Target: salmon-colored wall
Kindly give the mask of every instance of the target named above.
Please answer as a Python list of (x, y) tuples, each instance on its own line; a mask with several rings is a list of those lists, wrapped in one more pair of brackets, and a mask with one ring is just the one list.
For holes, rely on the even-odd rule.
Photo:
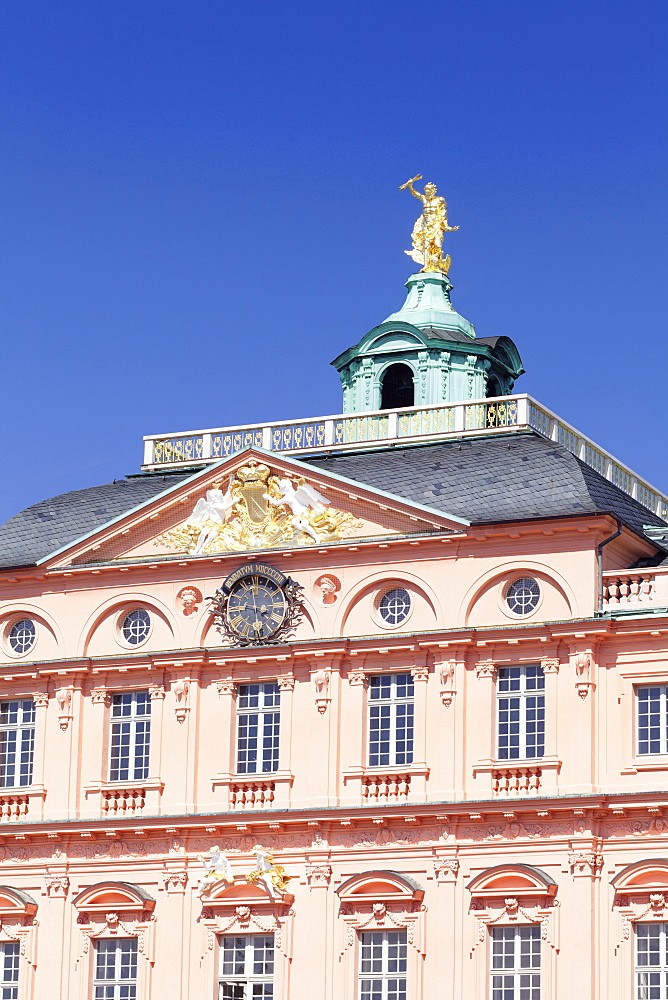
[[(22, 939), (20, 1000), (91, 997), (91, 934), (140, 936), (140, 999), (215, 997), (216, 934), (274, 930), (279, 936), (276, 995), (282, 1000), (354, 1000), (358, 929), (409, 929), (409, 999), (487, 997), (490, 926), (534, 921), (542, 927), (543, 998), (600, 997), (624, 1000), (633, 995), (633, 921), (665, 918), (643, 885), (619, 893), (609, 882), (629, 864), (668, 855), (668, 819), (663, 818), (668, 758), (637, 760), (635, 746), (634, 683), (668, 683), (668, 615), (598, 616), (597, 544), (614, 530), (612, 519), (600, 517), (406, 538), (347, 543), (259, 555), (303, 584), (307, 616), (292, 642), (262, 649), (231, 649), (212, 626), (204, 600), (189, 614), (178, 596), (186, 584), (206, 595), (249, 556), (178, 557), (152, 563), (44, 568), (0, 576), (1, 698), (36, 697), (35, 780), (27, 789), (0, 789), (0, 884), (27, 891), (38, 903), (35, 917), (20, 911), (3, 915), (0, 940)], [(261, 680), (278, 681), (281, 691), (280, 769), (271, 779), (273, 801), (249, 809), (234, 798), (243, 782), (235, 772), (236, 685)], [(546, 682), (546, 756), (535, 762), (496, 761), (496, 680), (500, 666), (542, 663)], [(415, 686), (415, 752), (412, 766), (367, 768), (367, 678), (376, 672), (412, 672)], [(142, 689), (151, 691), (150, 776), (145, 782), (109, 783), (109, 697), (113, 692)], [(257, 842), (271, 849), (292, 878), (288, 890), (295, 900), (256, 898), (251, 907), (259, 922), (244, 925), (236, 914)], [(156, 901), (151, 911), (120, 907), (121, 930), (106, 922), (107, 895), (95, 912), (72, 902), (82, 890), (104, 880), (139, 885)], [(216, 843), (226, 850), (239, 880), (234, 892), (218, 885), (214, 902), (199, 899), (195, 886), (203, 869), (196, 856)], [(535, 614), (519, 620), (504, 609), (504, 587), (520, 574), (538, 578), (543, 596)], [(397, 872), (418, 882), (423, 896), (370, 879), (367, 896), (342, 900), (334, 890), (366, 871)], [(377, 615), (377, 597), (393, 585), (409, 590), (414, 607), (401, 629), (386, 628)], [(154, 625), (147, 641), (133, 650), (118, 637), (119, 616), (137, 605), (148, 608)], [(6, 626), (24, 614), (38, 622), (38, 645), (20, 658), (7, 650)], [(626, 535), (610, 555), (609, 569), (631, 564), (645, 548)], [(525, 886), (515, 866), (530, 864), (557, 883), (554, 892)], [(499, 864), (509, 867), (481, 895), (468, 885)], [(325, 603), (318, 582), (324, 573), (336, 579), (335, 601)], [(541, 771), (530, 790), (521, 786), (531, 765)], [(386, 916), (371, 907), (374, 892), (386, 906)], [(315, 683), (323, 670), (330, 683)]]

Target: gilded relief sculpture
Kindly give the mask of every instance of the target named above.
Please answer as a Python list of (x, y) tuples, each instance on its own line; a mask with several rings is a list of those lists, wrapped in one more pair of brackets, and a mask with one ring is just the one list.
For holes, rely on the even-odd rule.
[(417, 175), (400, 186), (400, 190), (408, 189), (413, 196), (422, 202), (423, 211), (416, 221), (412, 231), (412, 249), (404, 252), (420, 265), (422, 271), (439, 271), (447, 276), (451, 262), (450, 254), (442, 258), (442, 246), (444, 233), (458, 230), (459, 226), (450, 226), (448, 222), (446, 200), (437, 194), (436, 185), (431, 182), (426, 183), (423, 194), (414, 188), (414, 183), (422, 178), (422, 175)]
[(182, 525), (160, 535), (154, 544), (190, 554), (209, 554), (230, 551), (241, 551), (288, 545), (318, 544), (339, 539), (361, 526), (352, 514), (332, 508), (327, 499), (302, 479), (274, 476), (268, 466), (251, 460), (232, 475), (224, 492), (222, 483), (213, 483), (203, 498), (198, 499), (191, 514)]

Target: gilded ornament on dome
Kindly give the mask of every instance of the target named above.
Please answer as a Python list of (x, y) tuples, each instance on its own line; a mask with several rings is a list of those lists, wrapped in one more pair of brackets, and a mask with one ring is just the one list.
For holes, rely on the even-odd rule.
[(408, 189), (413, 196), (422, 202), (423, 210), (414, 225), (412, 232), (412, 249), (403, 251), (421, 266), (421, 272), (438, 271), (447, 275), (451, 264), (450, 254), (442, 258), (442, 248), (444, 233), (458, 230), (459, 226), (450, 227), (447, 214), (447, 203), (443, 197), (437, 195), (436, 185), (431, 182), (425, 183), (424, 194), (414, 188), (414, 182), (422, 179), (422, 175), (417, 175), (400, 186), (399, 190)]
[(283, 546), (317, 544), (339, 540), (361, 527), (361, 523), (350, 513), (333, 508), (327, 499), (301, 477), (278, 476), (265, 464), (251, 460), (230, 475), (225, 492), (221, 482), (212, 483), (205, 496), (198, 499), (190, 515), (183, 524), (158, 536), (154, 544), (189, 554), (208, 554)]

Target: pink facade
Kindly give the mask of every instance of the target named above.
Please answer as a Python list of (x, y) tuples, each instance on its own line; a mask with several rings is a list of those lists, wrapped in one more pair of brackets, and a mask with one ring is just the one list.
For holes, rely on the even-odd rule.
[[(22, 1000), (266, 997), (295, 1000), (421, 1000), (428, 997), (533, 1000), (665, 998), (668, 978), (668, 566), (658, 565), (658, 544), (604, 510), (476, 524), (294, 459), (248, 450), (157, 493), (35, 565), (0, 571), (1, 698), (0, 913), (6, 997)], [(343, 536), (333, 541), (193, 555), (165, 544), (208, 490), (254, 460), (268, 464), (276, 477), (300, 475), (350, 520)], [(206, 599), (237, 567), (254, 560), (276, 567), (303, 586), (303, 612), (294, 634), (272, 646), (236, 646), (217, 629)], [(283, 889), (247, 881), (259, 843), (291, 879)], [(232, 873), (199, 892), (204, 855), (216, 844), (227, 856)], [(514, 609), (509, 597), (517, 580), (534, 581)]]

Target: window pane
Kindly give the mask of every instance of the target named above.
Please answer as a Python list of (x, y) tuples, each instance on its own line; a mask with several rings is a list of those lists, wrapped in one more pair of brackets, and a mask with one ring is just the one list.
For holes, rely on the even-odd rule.
[(111, 713), (112, 718), (111, 729), (110, 781), (127, 781), (144, 780), (149, 775), (150, 733), (150, 697), (147, 691), (117, 693), (112, 696)]
[(271, 773), (279, 768), (280, 716), (280, 688), (276, 682), (268, 682), (263, 684), (241, 685), (238, 690), (237, 766), (237, 774)]
[(413, 701), (414, 693), (414, 683), (410, 674), (372, 675), (369, 680), (369, 749), (368, 762), (370, 767), (404, 766), (413, 762), (414, 709)]
[(539, 664), (503, 668), (499, 670), (497, 687), (498, 719), (497, 760), (531, 759), (543, 757), (545, 750), (545, 718), (544, 673)]
[(637, 688), (636, 692), (638, 711), (638, 754), (654, 754), (665, 753), (667, 748), (666, 738), (668, 721), (666, 710), (666, 686), (661, 685)]
[(34, 701), (28, 699), (0, 702), (0, 787), (26, 786), (32, 784), (34, 748), (34, 724), (35, 714)]
[(219, 999), (248, 1000), (255, 998), (266, 1000), (273, 998), (274, 940), (272, 935), (247, 935), (243, 936), (224, 936), (219, 939)]

